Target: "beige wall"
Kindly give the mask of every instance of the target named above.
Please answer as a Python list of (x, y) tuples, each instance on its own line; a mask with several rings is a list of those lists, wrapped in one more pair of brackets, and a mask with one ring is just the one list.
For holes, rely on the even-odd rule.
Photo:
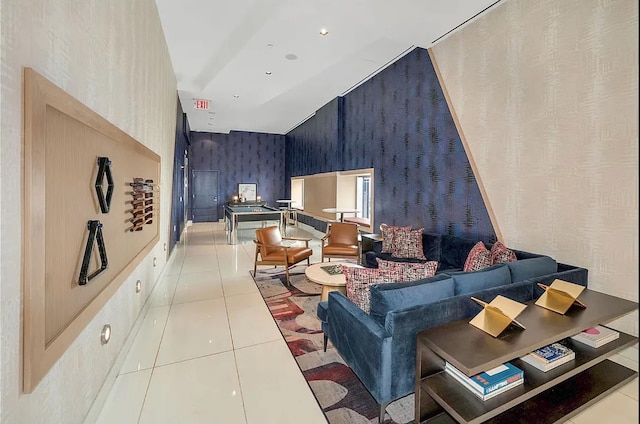
[[(497, 224), (507, 245), (524, 250), (549, 254), (559, 261), (589, 268), (589, 288), (638, 301), (638, 2), (634, 0), (509, 0), (501, 3), (491, 11), (435, 45), (432, 51), (468, 146), (468, 152), (477, 165), (477, 179), (484, 187)], [(638, 335), (638, 312), (614, 323), (619, 329)]]
[[(0, 263), (0, 331), (1, 423), (82, 423), (165, 263), (164, 243), (168, 242), (176, 103), (176, 82), (154, 0), (84, 0), (3, 0), (1, 8), (1, 79), (0, 222), (1, 240)], [(161, 180), (160, 241), (39, 384), (30, 395), (22, 395), (20, 384), (21, 230), (21, 132), (22, 69), (25, 65), (31, 67), (124, 131), (162, 156)], [(98, 340), (103, 323), (110, 323), (113, 330), (112, 341), (103, 347)], [(135, 294), (135, 283), (138, 278), (143, 282), (142, 294)], [(153, 256), (159, 259), (155, 269), (152, 264)]]

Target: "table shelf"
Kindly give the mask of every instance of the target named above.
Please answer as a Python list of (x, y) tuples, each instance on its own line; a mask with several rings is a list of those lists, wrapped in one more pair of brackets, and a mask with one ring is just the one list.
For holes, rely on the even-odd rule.
[[(451, 323), (458, 333), (447, 337), (442, 328), (426, 330), (418, 335), (416, 379), (416, 422), (440, 423), (445, 422), (476, 423), (486, 422), (507, 423), (517, 422), (526, 413), (528, 422), (543, 423), (561, 422), (576, 414), (637, 376), (637, 372), (606, 359), (612, 355), (637, 343), (638, 338), (621, 332), (619, 338), (598, 348), (592, 348), (566, 336), (583, 330), (585, 321), (591, 323), (611, 314), (621, 316), (637, 308), (637, 303), (586, 290), (591, 307), (565, 316), (557, 314), (551, 315), (538, 306), (530, 305), (524, 319), (527, 323), (527, 330), (505, 333), (503, 338), (494, 338), (469, 325), (467, 320)], [(482, 400), (443, 370), (445, 361), (449, 361), (469, 376), (508, 361), (524, 371), (524, 383), (485, 401)], [(558, 341), (575, 351), (575, 359), (546, 372), (540, 370), (520, 360), (519, 357), (542, 346)], [(467, 337), (467, 346), (455, 345), (451, 339)], [(442, 327), (450, 331), (448, 324)]]

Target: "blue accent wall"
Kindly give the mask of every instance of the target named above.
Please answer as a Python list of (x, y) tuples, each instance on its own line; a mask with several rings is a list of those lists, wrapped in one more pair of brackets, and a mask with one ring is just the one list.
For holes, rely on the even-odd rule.
[(258, 195), (272, 206), (278, 206), (274, 201), (285, 197), (285, 135), (234, 131), (228, 134), (195, 132), (191, 132), (190, 161), (190, 170), (219, 170), (219, 199), (218, 216), (223, 217), (223, 205), (230, 200), (232, 195), (237, 194), (238, 183), (258, 183)]
[(168, 251), (171, 252), (176, 243), (180, 240), (180, 236), (186, 224), (184, 220), (184, 215), (187, 199), (183, 197), (184, 187), (184, 153), (189, 149), (189, 141), (188, 137), (190, 132), (188, 123), (180, 102), (178, 98), (177, 103), (176, 130), (174, 156), (174, 164), (172, 188), (171, 225), (170, 232), (169, 247)]
[(375, 168), (375, 222), (393, 225), (411, 225), (415, 228), (423, 227), (427, 231), (453, 235), (493, 242), (496, 236), (470, 165), (427, 51), (421, 48), (417, 48), (343, 97), (336, 98), (319, 110), (315, 115), (287, 134), (286, 181), (292, 176), (353, 169)]

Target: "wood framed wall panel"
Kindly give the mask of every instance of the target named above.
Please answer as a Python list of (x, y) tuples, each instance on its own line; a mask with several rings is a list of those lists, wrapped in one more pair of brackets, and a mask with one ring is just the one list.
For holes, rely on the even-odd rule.
[[(153, 223), (144, 226), (142, 231), (130, 231), (132, 188), (129, 184), (135, 176), (160, 182), (160, 157), (29, 68), (24, 71), (25, 88), (24, 107), (24, 187), (23, 210), (24, 230), (23, 253), (23, 317), (24, 391), (29, 393), (113, 294), (119, 286), (159, 240), (159, 194), (154, 192)], [(109, 266), (83, 287), (78, 282), (88, 234), (89, 220), (100, 220)], [(95, 189), (99, 157), (109, 157), (114, 189), (109, 213), (101, 213)], [(88, 273), (100, 268), (98, 249), (95, 245)]]

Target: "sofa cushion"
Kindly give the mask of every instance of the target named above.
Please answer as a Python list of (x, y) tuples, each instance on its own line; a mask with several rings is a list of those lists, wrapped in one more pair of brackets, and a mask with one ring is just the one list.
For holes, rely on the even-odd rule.
[(441, 242), (441, 234), (423, 233), (422, 238), (423, 251), (425, 258), (429, 261), (435, 261), (440, 262)]
[(390, 226), (383, 223), (380, 227), (382, 238), (382, 253), (391, 253), (395, 248), (395, 238), (396, 232), (405, 230), (409, 230), (412, 228), (409, 226), (402, 227), (398, 226)]
[(463, 269), (463, 271), (467, 272), (472, 271), (476, 271), (492, 266), (492, 258), (491, 253), (486, 247), (482, 241), (476, 243), (470, 251), (466, 259)]
[(422, 236), (423, 232), (423, 228), (412, 230), (410, 229), (396, 230), (393, 239), (393, 245), (390, 252), (394, 257), (403, 258), (410, 258), (422, 260), (426, 260), (423, 251)]
[(349, 299), (361, 309), (368, 313), (370, 306), (370, 284), (377, 284), (403, 281), (403, 270), (399, 269), (386, 269), (368, 268), (350, 267), (342, 265), (342, 271), (345, 277), (346, 285), (346, 294)]
[(510, 271), (506, 264), (498, 264), (485, 269), (473, 272), (468, 272), (450, 273), (449, 275), (453, 277), (455, 285), (455, 295), (467, 294), (491, 288), (509, 284), (512, 282)]
[(510, 262), (506, 264), (511, 274), (512, 281), (517, 282), (532, 278), (557, 272), (557, 263), (553, 258), (546, 256), (539, 256), (541, 257), (519, 260), (514, 262)]
[(454, 293), (454, 282), (452, 278), (446, 275), (438, 275), (433, 277), (411, 282), (383, 284), (375, 284), (370, 287), (370, 316), (383, 326), (386, 318), (387, 312), (395, 310), (399, 310), (419, 305), (432, 303), (446, 298), (453, 297)]
[(467, 257), (470, 251), (478, 240), (471, 240), (449, 235), (442, 235), (441, 242), (440, 262), (445, 266), (449, 268), (458, 268), (463, 269)]
[(490, 252), (491, 254), (491, 260), (492, 264), (512, 262), (517, 260), (516, 254), (511, 250), (506, 247), (503, 243), (498, 241), (492, 245)]
[(436, 261), (421, 262), (415, 263), (390, 261), (377, 258), (378, 269), (401, 269), (404, 273), (404, 277), (403, 281), (412, 281), (427, 278), (435, 275), (438, 265)]

